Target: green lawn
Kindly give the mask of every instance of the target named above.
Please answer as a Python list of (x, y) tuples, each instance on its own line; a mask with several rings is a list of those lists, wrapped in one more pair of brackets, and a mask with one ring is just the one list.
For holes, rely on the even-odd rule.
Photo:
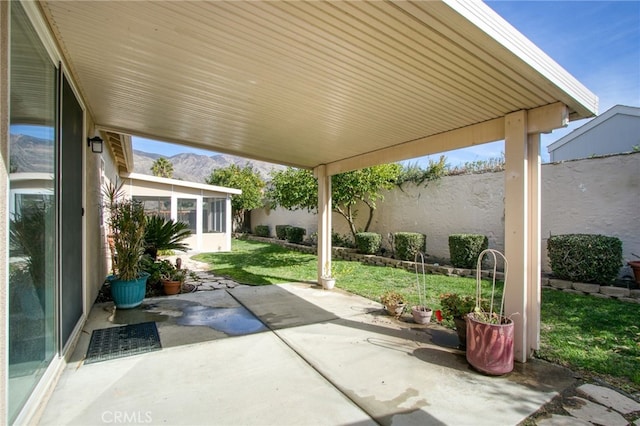
[[(637, 323), (640, 318), (640, 304), (630, 303), (544, 289), (542, 301), (541, 348), (537, 356), (581, 372), (585, 375), (603, 376), (609, 381), (629, 391), (640, 391), (640, 330)], [(228, 276), (243, 284), (266, 285), (298, 281), (316, 281), (317, 259), (315, 255), (296, 252), (277, 245), (245, 240), (233, 240), (232, 253), (208, 253), (197, 255), (195, 259), (209, 263), (217, 274)], [(390, 289), (403, 293), (411, 304), (418, 304), (415, 273), (400, 269), (366, 265), (356, 262), (336, 260), (333, 264), (333, 273), (336, 278), (338, 288), (378, 301), (381, 294)], [(475, 295), (475, 279), (434, 275), (427, 275), (427, 305), (434, 309), (440, 309), (439, 294), (450, 292)]]

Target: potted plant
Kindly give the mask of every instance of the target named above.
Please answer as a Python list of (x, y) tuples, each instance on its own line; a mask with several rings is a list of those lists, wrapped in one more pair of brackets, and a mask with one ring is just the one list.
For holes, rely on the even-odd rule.
[(476, 303), (473, 297), (469, 296), (464, 296), (454, 293), (447, 293), (440, 295), (440, 301), (442, 308), (441, 312), (443, 317), (452, 319), (454, 322), (458, 336), (460, 349), (466, 349), (466, 316), (474, 310)]
[[(512, 320), (504, 315), (504, 304), (508, 267), (506, 258), (499, 252), (489, 248), (481, 253), (477, 261), (476, 290), (476, 305), (473, 312), (467, 315), (467, 346), (466, 357), (468, 362), (478, 371), (492, 375), (500, 375), (505, 374), (513, 370), (514, 360), (514, 325)], [(485, 254), (491, 255), (493, 262), (493, 276), (491, 297), (488, 311), (481, 306), (481, 288), (482, 284), (480, 271), (482, 259)], [(501, 256), (504, 266), (505, 283), (502, 293), (499, 312), (493, 310), (496, 281), (497, 255)]]
[[(418, 252), (415, 257), (414, 265), (416, 274), (416, 285), (418, 293), (419, 305), (413, 306), (411, 311), (414, 321), (419, 324), (427, 324), (431, 321), (432, 313), (433, 313), (432, 309), (426, 306), (426, 277), (424, 260), (424, 256), (422, 252)], [(419, 260), (421, 265), (421, 271), (418, 268), (418, 264)], [(420, 281), (420, 271), (422, 278)]]
[(167, 272), (166, 272), (161, 276), (161, 280), (163, 287), (164, 293), (167, 295), (173, 295), (181, 293), (183, 284), (186, 278), (187, 271), (183, 269), (178, 269), (174, 267)]
[(388, 314), (392, 316), (397, 317), (401, 316), (405, 308), (405, 299), (403, 295), (397, 292), (393, 291), (388, 291), (381, 296), (381, 302), (385, 307)]
[(116, 307), (120, 309), (127, 309), (139, 306), (144, 298), (146, 289), (146, 282), (149, 274), (141, 270), (141, 260), (144, 250), (144, 238), (145, 216), (144, 209), (141, 203), (130, 200), (117, 201), (113, 206), (109, 223), (113, 233), (113, 239), (115, 251), (115, 268), (116, 274), (109, 277), (112, 296)]
[(336, 279), (332, 276), (331, 271), (331, 269), (328, 262), (326, 262), (323, 268), (323, 273), (321, 277), (321, 284), (324, 290), (325, 289), (330, 290), (334, 288), (335, 286)]
[(114, 231), (111, 226), (111, 216), (116, 208), (118, 203), (122, 200), (125, 194), (123, 187), (124, 181), (118, 182), (118, 179), (116, 175), (114, 182), (108, 181), (103, 184), (101, 192), (102, 198), (102, 208), (107, 211), (108, 215), (107, 224), (107, 240), (111, 258), (112, 273), (115, 275), (115, 258)]

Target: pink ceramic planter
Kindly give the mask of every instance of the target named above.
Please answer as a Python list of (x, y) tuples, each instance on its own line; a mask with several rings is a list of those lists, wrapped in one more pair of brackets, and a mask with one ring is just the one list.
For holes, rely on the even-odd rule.
[(513, 370), (514, 362), (514, 325), (512, 319), (505, 319), (505, 324), (490, 324), (485, 322), (481, 322), (475, 319), (473, 314), (467, 315), (466, 357), (468, 362), (478, 371), (491, 375), (500, 375), (508, 373)]

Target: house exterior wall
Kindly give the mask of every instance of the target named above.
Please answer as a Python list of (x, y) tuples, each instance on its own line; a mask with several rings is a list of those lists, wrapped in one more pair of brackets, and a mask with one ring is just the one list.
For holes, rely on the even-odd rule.
[(628, 152), (632, 152), (635, 146), (640, 145), (640, 116), (635, 116), (622, 113), (618, 113), (573, 139), (555, 149), (549, 151), (551, 162), (555, 162), (562, 161)]
[[(546, 273), (550, 271), (546, 249), (546, 240), (550, 234), (583, 233), (595, 233), (618, 237), (623, 243), (623, 257), (627, 260), (633, 259), (631, 253), (640, 253), (640, 174), (640, 153), (636, 153), (542, 165), (542, 247), (542, 268)], [(419, 232), (427, 235), (427, 254), (445, 260), (449, 258), (448, 235), (455, 233), (479, 233), (489, 236), (489, 247), (504, 251), (504, 172), (480, 174), (444, 177), (424, 187), (405, 185), (402, 190), (396, 189), (386, 192), (384, 201), (379, 202), (370, 231), (383, 234), (383, 245), (389, 246), (388, 234), (401, 231)], [(316, 231), (317, 219), (315, 214), (302, 211), (271, 210), (260, 209), (252, 211), (252, 225), (269, 225), (274, 236), (276, 225), (288, 224), (305, 228), (308, 235)], [(343, 234), (347, 234), (346, 220), (334, 213), (333, 231)], [(365, 210), (361, 208), (358, 224), (360, 228), (365, 224)]]

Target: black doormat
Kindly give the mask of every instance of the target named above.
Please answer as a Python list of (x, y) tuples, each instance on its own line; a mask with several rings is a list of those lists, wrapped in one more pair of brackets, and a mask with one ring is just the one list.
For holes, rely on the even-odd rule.
[(137, 324), (94, 330), (92, 334), (89, 346), (86, 355), (84, 363), (87, 364), (139, 354), (158, 350), (162, 349), (158, 332), (155, 322), (147, 322)]

